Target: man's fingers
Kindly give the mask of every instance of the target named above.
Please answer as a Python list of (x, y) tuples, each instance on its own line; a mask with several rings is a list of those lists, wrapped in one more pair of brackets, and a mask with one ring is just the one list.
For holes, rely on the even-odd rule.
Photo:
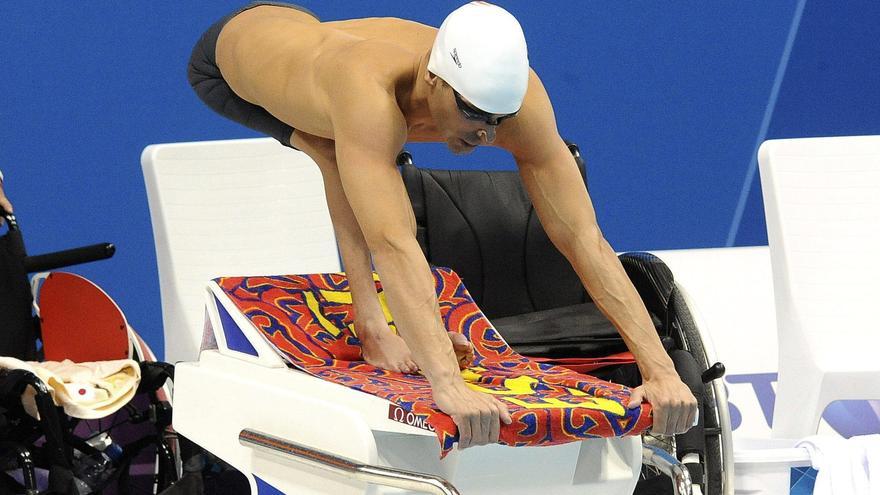
[(470, 441), (468, 447), (480, 445), (482, 441), (482, 425), (481, 416), (478, 412), (470, 415)]
[(668, 417), (668, 408), (655, 403), (653, 411), (653, 425), (651, 429), (652, 433), (658, 435), (667, 435), (668, 433), (667, 423)]
[(697, 409), (698, 403), (693, 394), (688, 394), (684, 397), (667, 403), (667, 427), (670, 434), (681, 434), (693, 427), (698, 413)]
[(689, 430), (692, 426), (694, 422), (695, 416), (695, 407), (689, 403), (685, 403), (683, 413), (683, 420), (680, 425), (680, 432), (683, 433)]
[(663, 378), (652, 382), (646, 382), (633, 390), (628, 404), (628, 408), (633, 408), (646, 399), (653, 407), (653, 425), (651, 430), (652, 434), (661, 435), (671, 435), (683, 433), (693, 427), (697, 419), (699, 403), (691, 391), (678, 379)]
[(484, 445), (490, 443), (493, 425), (498, 425), (499, 423), (497, 412), (491, 404), (486, 404), (480, 414), (480, 431), (475, 440), (474, 443), (478, 445)]
[(627, 407), (631, 409), (634, 408), (639, 407), (642, 402), (644, 398), (644, 394), (643, 387), (639, 386), (632, 390), (630, 400)]
[(460, 449), (464, 449), (470, 446), (471, 440), (471, 426), (469, 417), (453, 416), (454, 421), (458, 427), (459, 436), (458, 447)]
[(497, 399), (493, 399), (498, 409), (499, 413), (499, 420), (505, 424), (512, 424), (512, 418), (508, 408), (504, 403)]
[[(506, 407), (493, 398), (489, 398), (490, 402), (483, 404), (478, 412), (462, 417), (462, 422), (459, 426), (459, 448), (462, 449), (474, 446), (494, 443), (498, 443), (500, 436), (500, 429), (502, 421), (510, 425), (511, 419)], [(453, 419), (458, 423), (455, 417)]]
[(683, 433), (688, 430), (689, 424), (688, 420), (689, 414), (688, 407), (686, 403), (683, 402), (676, 405), (673, 417), (675, 421), (674, 430), (669, 433), (672, 434), (678, 434)]
[(684, 404), (685, 411), (683, 421), (680, 426), (680, 432), (683, 433), (695, 426), (698, 419), (698, 404), (686, 403)]
[(490, 427), (488, 438), (488, 443), (498, 443), (500, 435), (500, 428), (501, 422), (500, 417), (500, 407), (498, 411), (499, 416), (496, 416), (495, 420), (491, 422)]

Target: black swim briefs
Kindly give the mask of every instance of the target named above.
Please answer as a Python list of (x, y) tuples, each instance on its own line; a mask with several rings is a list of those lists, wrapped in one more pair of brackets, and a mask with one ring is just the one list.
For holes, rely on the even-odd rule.
[(193, 49), (188, 68), (188, 80), (199, 98), (215, 111), (245, 126), (275, 138), (285, 146), (292, 147), (290, 143), (294, 128), (273, 116), (264, 108), (246, 101), (234, 93), (223, 77), (217, 65), (215, 51), (218, 38), (222, 29), (228, 21), (241, 12), (258, 6), (269, 5), (290, 8), (304, 12), (318, 19), (314, 13), (303, 7), (282, 2), (256, 1), (224, 17), (210, 27), (201, 37)]

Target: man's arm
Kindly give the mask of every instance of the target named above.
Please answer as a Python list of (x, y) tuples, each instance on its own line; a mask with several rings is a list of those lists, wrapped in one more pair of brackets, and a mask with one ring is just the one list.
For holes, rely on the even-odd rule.
[(493, 397), (471, 390), (463, 381), (451, 342), (442, 323), (430, 268), (414, 236), (414, 218), (408, 196), (395, 163), (395, 157), (406, 141), (406, 123), (393, 98), (381, 88), (373, 92), (362, 84), (335, 97), (333, 118), (337, 161), (344, 192), (360, 226), (383, 284), (389, 308), (401, 335), (411, 351), (414, 359), (431, 384), (434, 399), (440, 409), (449, 414), (459, 427), (460, 447), (497, 442), (500, 428), (499, 418), (507, 423), (511, 421), (507, 408)]
[(510, 121), (505, 138), (499, 131), (499, 144), (513, 152), (523, 181), (543, 227), (554, 244), (569, 261), (597, 306), (615, 326), (636, 359), (644, 381), (634, 392), (632, 402), (636, 404), (645, 396), (654, 406), (654, 432), (662, 435), (686, 431), (693, 423), (697, 403), (690, 391), (680, 380), (668, 355), (662, 345), (646, 309), (613, 250), (605, 239), (598, 225), (593, 207), (583, 180), (572, 156), (557, 131), (553, 111), (547, 94), (537, 77), (532, 73), (527, 99), (518, 117)]

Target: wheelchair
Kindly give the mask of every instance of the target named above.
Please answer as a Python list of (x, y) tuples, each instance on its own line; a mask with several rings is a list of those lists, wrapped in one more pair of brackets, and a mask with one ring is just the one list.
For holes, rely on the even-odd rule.
[[(136, 360), (142, 377), (134, 395), (120, 410), (101, 418), (99, 413), (91, 419), (81, 419), (68, 415), (52, 399), (49, 386), (34, 373), (21, 369), (0, 369), (0, 492), (33, 495), (45, 493), (71, 494), (112, 493), (125, 494), (158, 493), (178, 479), (177, 441), (171, 426), (170, 392), (165, 382), (173, 380), (173, 366), (159, 362), (136, 332), (129, 327), (113, 301), (95, 285), (80, 276), (61, 272), (41, 273), (35, 276), (33, 295), (28, 279), (28, 274), (109, 258), (116, 252), (112, 244), (101, 244), (37, 256), (27, 256), (21, 231), (15, 217), (3, 211), (7, 231), (0, 240), (0, 355), (26, 361), (60, 361), (68, 359), (76, 363), (128, 359)], [(33, 389), (38, 419), (27, 412), (22, 399), (27, 389)]]
[[(413, 207), (417, 228), (417, 239), (430, 264), (453, 268), (461, 277), (476, 302), (508, 344), (520, 354), (587, 373), (603, 379), (633, 387), (640, 385), (638, 370), (619, 333), (592, 302), (570, 264), (553, 245), (540, 224), (516, 171), (445, 170), (417, 168), (410, 153), (404, 150), (397, 159)], [(676, 286), (672, 273), (658, 257), (643, 251), (620, 254), (619, 259), (646, 306), (662, 341), (683, 381), (696, 396), (700, 409), (699, 424), (686, 433), (669, 438), (644, 434), (643, 443), (661, 448), (686, 465), (693, 493), (732, 493), (732, 452), (730, 448), (730, 428), (723, 384), (713, 382), (725, 374), (723, 364), (710, 362), (699, 331), (689, 309), (683, 289)], [(635, 494), (672, 493), (672, 481), (646, 458)], [(586, 184), (586, 167), (576, 144), (566, 142)]]

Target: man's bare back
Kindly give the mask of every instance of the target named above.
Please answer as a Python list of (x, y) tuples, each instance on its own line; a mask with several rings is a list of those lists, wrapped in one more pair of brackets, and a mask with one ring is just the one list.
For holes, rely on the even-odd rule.
[[(375, 68), (375, 76), (391, 95), (403, 97), (410, 91), (420, 59), (430, 48), (438, 29), (420, 23), (396, 18), (374, 18), (321, 22), (304, 12), (282, 7), (267, 5), (247, 10), (232, 18), (222, 30), (217, 45), (217, 62), (223, 75), (233, 90), (244, 99), (267, 109), (281, 120), (310, 135), (330, 139), (335, 138), (328, 109), (329, 101), (333, 96), (332, 78), (346, 77), (340, 69), (351, 63), (367, 63)], [(420, 140), (440, 139), (437, 134), (421, 130), (413, 138)]]
[[(306, 152), (321, 169), (331, 217), (352, 293), (355, 325), (367, 362), (405, 373), (419, 370), (430, 381), (436, 404), (459, 425), (460, 447), (497, 442), (500, 422), (510, 423), (509, 410), (500, 402), (465, 386), (458, 369), (468, 361), (468, 343), (454, 340), (444, 332), (429, 266), (415, 238), (415, 223), (410, 203), (394, 161), (406, 141), (442, 141), (455, 153), (467, 153), (479, 145), (501, 146), (513, 155), (525, 186), (547, 235), (572, 265), (594, 301), (616, 327), (638, 361), (645, 382), (633, 392), (632, 406), (646, 399), (654, 405), (654, 433), (675, 433), (688, 430), (696, 412), (696, 400), (679, 378), (659, 340), (646, 309), (597, 224), (591, 201), (573, 159), (558, 133), (550, 99), (536, 74), (529, 69), (521, 26), (507, 11), (486, 2), (473, 2), (454, 11), (439, 29), (392, 17), (323, 22), (296, 7), (252, 6), (212, 27), (195, 48), (189, 78), (200, 97), (216, 111)], [(388, 305), (400, 335), (390, 332), (371, 279), (374, 265), (382, 279)]]
[[(325, 82), (348, 77), (347, 65), (368, 63), (373, 69), (374, 82), (396, 101), (408, 97), (420, 65), (436, 34), (436, 29), (422, 24), (395, 18), (370, 18), (322, 23), (308, 13), (286, 7), (265, 5), (248, 9), (229, 20), (220, 33), (216, 47), (217, 63), (225, 80), (236, 94), (249, 102), (264, 108), (296, 130), (289, 143), (309, 154), (322, 169), (330, 208), (340, 245), (354, 237), (357, 251), (366, 249), (357, 232), (357, 224), (344, 195), (331, 149), (335, 136), (328, 108), (333, 97), (334, 85)], [(358, 314), (355, 324), (362, 342), (364, 358), (370, 363), (393, 371), (414, 372), (418, 369), (405, 342), (391, 331), (375, 306), (356, 294)], [(409, 140), (436, 140), (440, 137), (432, 127), (419, 124), (425, 120), (415, 118), (407, 133)], [(458, 361), (466, 366), (472, 358), (472, 348), (462, 335), (449, 333)], [(362, 272), (362, 257), (343, 248), (343, 256), (348, 274)]]

